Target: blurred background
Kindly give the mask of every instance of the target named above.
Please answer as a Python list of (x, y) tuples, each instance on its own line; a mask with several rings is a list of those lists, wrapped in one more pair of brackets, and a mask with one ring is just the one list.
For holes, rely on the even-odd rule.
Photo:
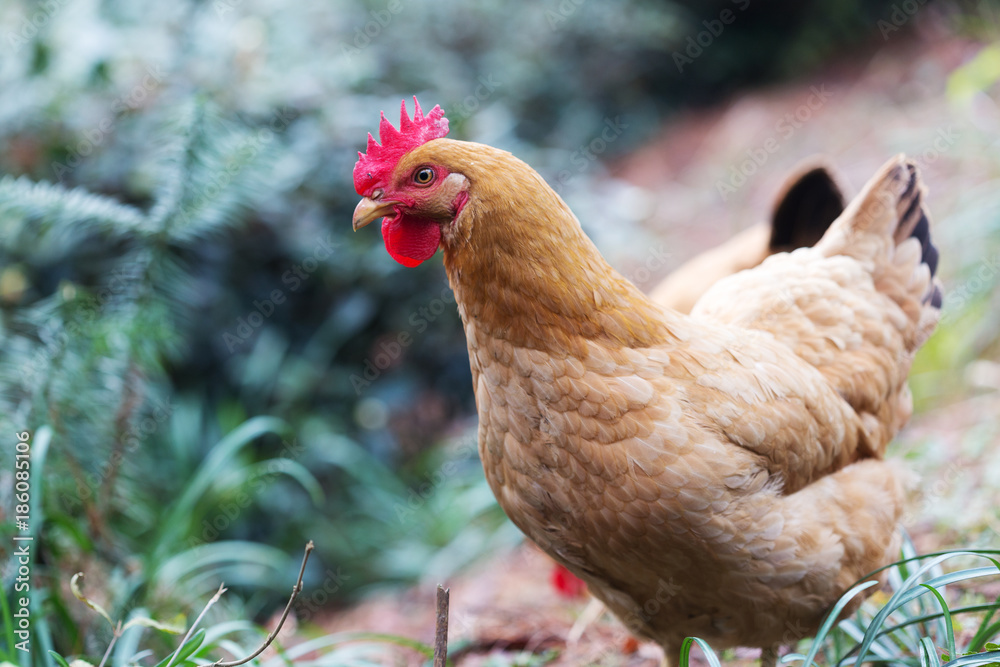
[[(276, 0), (4, 0), (0, 9), (0, 526), (5, 605), (14, 600), (14, 434), (32, 433), (31, 491), (33, 654), (15, 652), (8, 629), (0, 657), (19, 664), (56, 665), (48, 650), (98, 661), (114, 635), (110, 624), (72, 597), (70, 576), (86, 572), (86, 593), (115, 620), (145, 617), (190, 623), (222, 580), (230, 590), (208, 615), (212, 647), (250, 645), (288, 597), (306, 540), (316, 542), (289, 634), (312, 638), (324, 664), (384, 664), (368, 653), (325, 653), (334, 629), (430, 635), (402, 618), (407, 598), (425, 604), (429, 585), (462, 576), (472, 579), (467, 597), (483, 603), (498, 590), (545, 587), (545, 564), (526, 554), (483, 480), (476, 450), (474, 404), (464, 337), (440, 261), (405, 270), (389, 258), (376, 231), (351, 234), (352, 167), (382, 109), (394, 123), (402, 98), (444, 107), (455, 137), (508, 149), (532, 165), (562, 194), (610, 262), (646, 291), (686, 259), (766, 217), (783, 179), (803, 157), (825, 154), (852, 195), (887, 157), (902, 151), (915, 156), (928, 182), (946, 289), (944, 322), (912, 373), (918, 416), (895, 452), (929, 480), (907, 524), (919, 548), (998, 544), (1000, 305), (995, 287), (1000, 273), (1000, 6), (992, 2), (684, 0), (546, 0), (536, 3), (388, 0), (287, 3)], [(119, 637), (107, 663), (125, 665), (142, 648), (141, 664), (154, 664), (178, 638), (138, 625)]]

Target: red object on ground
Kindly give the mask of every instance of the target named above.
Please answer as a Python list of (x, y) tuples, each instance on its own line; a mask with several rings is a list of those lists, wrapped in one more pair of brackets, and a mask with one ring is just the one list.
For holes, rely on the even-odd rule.
[(585, 583), (560, 564), (556, 564), (551, 573), (550, 578), (551, 586), (562, 596), (569, 598), (576, 598), (585, 595), (587, 588)]

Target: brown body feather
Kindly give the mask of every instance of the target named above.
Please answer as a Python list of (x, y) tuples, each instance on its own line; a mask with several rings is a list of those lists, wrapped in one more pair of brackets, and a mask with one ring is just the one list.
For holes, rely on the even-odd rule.
[(832, 604), (857, 579), (892, 560), (897, 551), (896, 525), (904, 495), (897, 465), (882, 460), (886, 445), (910, 414), (906, 380), (912, 356), (934, 327), (940, 302), (927, 260), (930, 245), (917, 175), (902, 157), (889, 162), (814, 248), (773, 256), (761, 266), (721, 281), (699, 301), (691, 317), (660, 307), (610, 267), (582, 231), (571, 211), (531, 168), (505, 152), (475, 144), (438, 139), (413, 150), (400, 161), (400, 174), (424, 163), (441, 165), (467, 179), (469, 201), (459, 218), (442, 229), (445, 264), (466, 331), (479, 418), (480, 453), (488, 481), (509, 518), (534, 541), (583, 580), (632, 631), (660, 642), (673, 656), (685, 636), (700, 636), (718, 646), (787, 644), (813, 632)]

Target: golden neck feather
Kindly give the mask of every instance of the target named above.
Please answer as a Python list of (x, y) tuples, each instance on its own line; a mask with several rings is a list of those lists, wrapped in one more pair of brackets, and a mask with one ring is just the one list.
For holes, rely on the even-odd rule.
[(444, 262), (464, 320), (484, 333), (520, 346), (568, 354), (581, 350), (584, 340), (600, 341), (611, 347), (651, 347), (669, 340), (668, 316), (604, 260), (568, 207), (533, 169), (508, 153), (482, 145), (438, 139), (436, 153), (447, 156), (447, 165), (470, 180), (469, 199), (455, 228), (445, 231)]

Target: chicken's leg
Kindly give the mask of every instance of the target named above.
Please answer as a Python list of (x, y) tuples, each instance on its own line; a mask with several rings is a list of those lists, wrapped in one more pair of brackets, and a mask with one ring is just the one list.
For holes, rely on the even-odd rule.
[(660, 667), (675, 667), (679, 664), (680, 650), (680, 645), (664, 644), (660, 646), (663, 650), (663, 655), (660, 662)]
[(574, 645), (581, 639), (585, 630), (603, 614), (606, 608), (603, 602), (595, 598), (591, 598), (587, 606), (573, 625), (568, 633), (566, 641), (568, 645)]

